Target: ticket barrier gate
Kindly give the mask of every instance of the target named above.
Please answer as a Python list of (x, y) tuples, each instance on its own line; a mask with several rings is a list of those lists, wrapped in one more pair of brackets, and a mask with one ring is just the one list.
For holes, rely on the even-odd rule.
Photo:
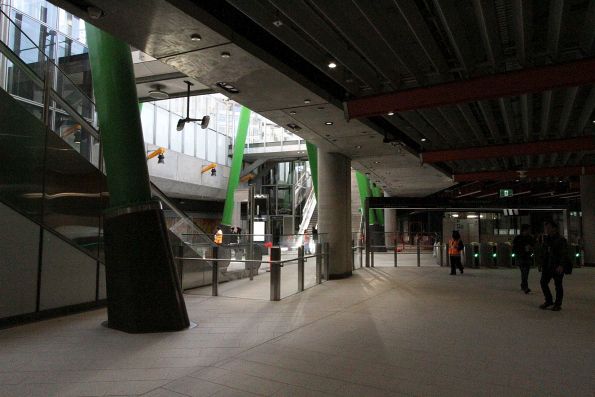
[(496, 260), (497, 266), (502, 267), (512, 267), (512, 258), (513, 260), (512, 251), (512, 245), (508, 242), (504, 242), (502, 243), (498, 243), (496, 253), (497, 253)]
[(480, 255), (479, 250), (480, 252), (480, 247), (479, 243), (473, 242), (465, 245), (464, 258), (464, 266), (466, 267), (479, 268), (480, 262)]
[(497, 267), (497, 246), (494, 242), (480, 243), (480, 250), (479, 254), (480, 264), (481, 267), (489, 267), (493, 268)]

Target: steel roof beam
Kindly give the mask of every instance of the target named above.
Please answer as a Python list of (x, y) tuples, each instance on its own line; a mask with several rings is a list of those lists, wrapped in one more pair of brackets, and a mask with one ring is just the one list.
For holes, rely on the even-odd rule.
[(435, 107), (482, 100), (514, 96), (560, 88), (586, 85), (595, 83), (595, 58), (581, 60), (562, 64), (531, 68), (499, 74), (479, 77), (467, 80), (436, 85), (434, 86), (372, 96), (351, 100), (344, 103), (345, 112), (348, 119), (385, 115), (390, 111), (404, 111)]
[(519, 154), (526, 155), (532, 155), (549, 153), (564, 152), (591, 151), (595, 150), (595, 136), (582, 136), (580, 137), (523, 143), (472, 147), (457, 149), (440, 150), (423, 152), (420, 156), (423, 163), (432, 163), (449, 161), (510, 157), (518, 156)]
[(595, 166), (572, 166), (570, 167), (556, 167), (538, 168), (514, 171), (510, 170), (479, 172), (456, 174), (453, 175), (453, 181), (456, 182), (483, 181), (506, 181), (528, 178), (563, 177), (585, 175), (591, 175), (595, 174)]

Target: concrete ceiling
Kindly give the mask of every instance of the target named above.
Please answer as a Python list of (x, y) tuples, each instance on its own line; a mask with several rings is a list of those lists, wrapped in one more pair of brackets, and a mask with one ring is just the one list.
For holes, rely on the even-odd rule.
[[(55, 0), (55, 4), (113, 34), (152, 57), (188, 76), (201, 85), (227, 96), (280, 125), (296, 124), (300, 127), (294, 133), (314, 143), (322, 150), (342, 153), (353, 160), (353, 167), (369, 174), (371, 178), (392, 195), (424, 196), (453, 185), (450, 176), (431, 166), (421, 167), (416, 153), (408, 146), (400, 142), (382, 143), (385, 133), (393, 140), (400, 133), (396, 128), (371, 121), (345, 120), (341, 101), (320, 84), (279, 60), (275, 54), (264, 50), (191, 1), (148, 0), (141, 2), (126, 0), (67, 1)], [(97, 20), (90, 20), (85, 10), (89, 4), (103, 9), (104, 16)], [(230, 94), (216, 85), (220, 82), (231, 83), (241, 91), (236, 94)], [(198, 42), (189, 39), (191, 34), (200, 34), (203, 39)], [(139, 95), (143, 97), (148, 87), (139, 87)], [(154, 66), (150, 60), (146, 66), (149, 70)], [(379, 163), (374, 162), (380, 155), (383, 160)], [(221, 57), (222, 53), (229, 53), (230, 57)], [(318, 78), (326, 79), (321, 73)]]

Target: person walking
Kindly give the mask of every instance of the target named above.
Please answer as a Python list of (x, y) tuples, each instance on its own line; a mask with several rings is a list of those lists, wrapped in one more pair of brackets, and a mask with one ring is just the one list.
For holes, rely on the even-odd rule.
[[(568, 255), (568, 247), (566, 239), (560, 236), (558, 226), (553, 220), (546, 220), (544, 224), (543, 253), (542, 272), (540, 283), (544, 295), (545, 301), (539, 308), (546, 309), (552, 306), (552, 311), (560, 311), (563, 300), (563, 281), (564, 273), (570, 273), (570, 268), (571, 264)], [(554, 280), (556, 295), (555, 302), (553, 299), (549, 284), (552, 279)]]
[(457, 267), (462, 275), (464, 273), (463, 266), (461, 260), (461, 253), (464, 248), (464, 244), (457, 229), (452, 232), (452, 237), (449, 242), (449, 248), (448, 250), (451, 267), (451, 271), (450, 275), (456, 275)]
[(535, 240), (530, 232), (530, 225), (524, 224), (521, 227), (521, 233), (513, 239), (513, 251), (517, 265), (518, 265), (521, 272), (521, 290), (527, 294), (531, 292), (531, 290), (528, 286), (528, 277), (532, 260), (532, 256), (535, 244)]

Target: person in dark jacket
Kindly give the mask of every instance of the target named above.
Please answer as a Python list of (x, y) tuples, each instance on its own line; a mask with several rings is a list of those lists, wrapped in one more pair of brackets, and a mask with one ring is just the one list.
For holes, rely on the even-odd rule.
[(513, 241), (513, 252), (515, 256), (515, 260), (521, 272), (521, 290), (527, 294), (531, 291), (528, 285), (528, 277), (530, 268), (532, 261), (532, 256), (535, 244), (535, 240), (530, 233), (530, 226), (525, 224), (521, 226), (521, 234), (515, 237)]
[[(540, 283), (544, 295), (545, 301), (539, 308), (546, 309), (551, 306), (553, 311), (560, 311), (563, 299), (563, 279), (566, 268), (570, 266), (567, 242), (559, 233), (558, 226), (554, 221), (549, 220), (544, 222), (543, 254), (542, 273)], [(556, 294), (556, 298), (554, 302), (549, 286), (549, 282), (554, 279)]]
[(452, 232), (452, 237), (449, 242), (449, 246), (448, 250), (451, 267), (451, 271), (450, 275), (456, 275), (457, 267), (462, 275), (464, 273), (463, 266), (461, 260), (461, 253), (464, 248), (464, 244), (462, 240), (459, 232), (456, 230)]

